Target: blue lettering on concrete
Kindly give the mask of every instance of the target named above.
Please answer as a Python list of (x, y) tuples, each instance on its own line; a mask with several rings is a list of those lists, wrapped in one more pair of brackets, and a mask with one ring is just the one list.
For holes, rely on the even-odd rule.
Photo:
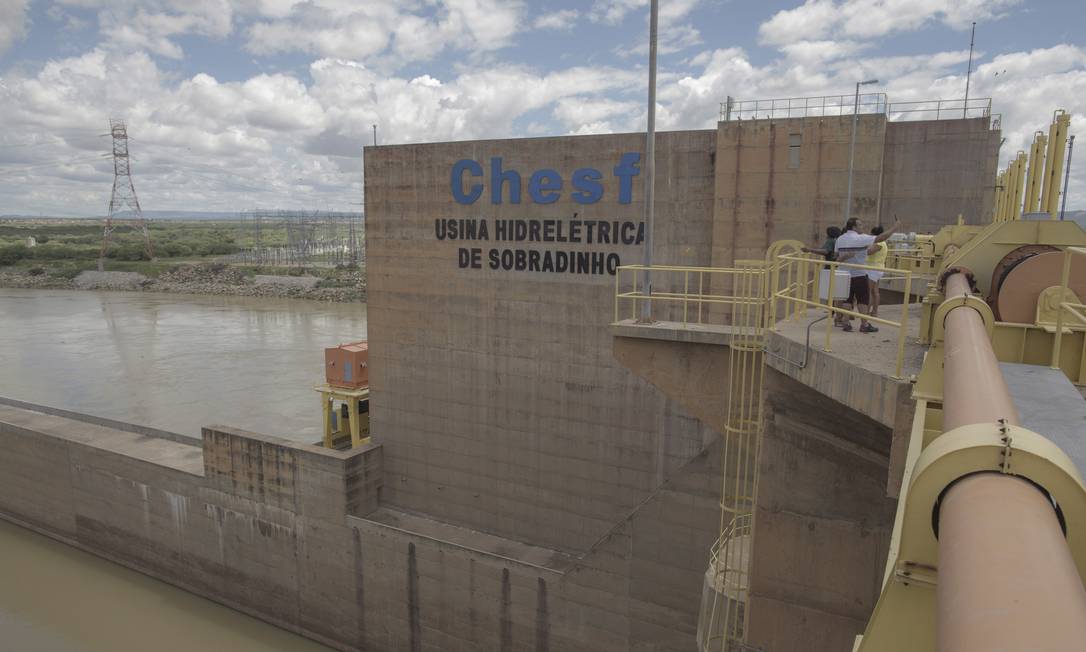
[(483, 191), (483, 185), (479, 183), (472, 184), (469, 191), (465, 194), (463, 190), (463, 174), (468, 171), (473, 177), (483, 177), (482, 166), (474, 160), (468, 159), (461, 159), (454, 164), (451, 175), (451, 185), (452, 195), (459, 204), (472, 204), (480, 197)]
[[(490, 159), (489, 185), (491, 203), (499, 205), (503, 203), (508, 186), (508, 202), (514, 204), (521, 204), (522, 182), (521, 174), (515, 169), (504, 170), (502, 157), (496, 156)], [(480, 198), (485, 190), (485, 183), (472, 183), (465, 192), (465, 176), (480, 178), (484, 177), (483, 166), (473, 159), (461, 159), (453, 165), (450, 178), (451, 193), (459, 204), (473, 204)], [(548, 204), (559, 201), (564, 184), (562, 176), (554, 169), (539, 169), (531, 175), (528, 182), (528, 193), (533, 203)], [(571, 180), (574, 190), (570, 197), (578, 204), (594, 204), (604, 196), (603, 176), (599, 170), (585, 167), (574, 170)], [(613, 175), (618, 178), (618, 204), (628, 204), (632, 202), (633, 177), (640, 175), (640, 152), (623, 153), (617, 166), (613, 167)]]
[(562, 179), (556, 170), (548, 169), (541, 169), (532, 174), (529, 183), (529, 194), (534, 202), (540, 204), (548, 204), (557, 201), (560, 197), (560, 191), (562, 187)]
[(620, 179), (619, 192), (619, 203), (624, 204), (630, 203), (632, 199), (632, 177), (638, 175), (640, 170), (637, 166), (640, 160), (640, 153), (625, 153), (622, 157), (618, 166), (614, 167), (614, 174)]
[(521, 176), (516, 170), (502, 171), (502, 157), (492, 157), (491, 162), (491, 175), (490, 179), (491, 187), (491, 200), (493, 204), (502, 204), (502, 188), (505, 183), (508, 183), (510, 188), (509, 194), (510, 198), (510, 203), (516, 204), (520, 204), (521, 188)]
[(593, 168), (580, 168), (574, 172), (572, 179), (573, 186), (579, 191), (572, 194), (574, 201), (581, 204), (591, 204), (597, 202), (602, 198), (603, 192), (603, 187), (599, 180), (602, 179), (602, 174), (597, 170)]

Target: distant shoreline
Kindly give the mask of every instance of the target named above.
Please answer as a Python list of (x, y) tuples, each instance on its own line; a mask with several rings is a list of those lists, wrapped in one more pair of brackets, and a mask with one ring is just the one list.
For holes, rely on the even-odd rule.
[(74, 278), (67, 278), (40, 273), (32, 274), (26, 269), (0, 268), (0, 287), (19, 289), (82, 290), (144, 292), (158, 292), (195, 295), (265, 297), (274, 298), (292, 298), (326, 302), (347, 303), (364, 303), (366, 299), (366, 285), (363, 273), (355, 273), (354, 283), (339, 287), (303, 287), (295, 283), (301, 277), (266, 277), (263, 282), (258, 283), (227, 266), (209, 265), (184, 265), (154, 278), (135, 273), (116, 272), (90, 273)]

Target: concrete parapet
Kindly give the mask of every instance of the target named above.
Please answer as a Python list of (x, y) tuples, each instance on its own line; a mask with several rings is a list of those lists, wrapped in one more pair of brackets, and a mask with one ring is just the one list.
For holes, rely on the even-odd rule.
[[(891, 429), (890, 463), (886, 478), (887, 496), (898, 497), (914, 409), (911, 378), (919, 371), (926, 348), (916, 340), (920, 305), (910, 306), (910, 329), (906, 337), (902, 378), (894, 378), (894, 365), (897, 349), (897, 333), (895, 328), (885, 327), (876, 334), (845, 333), (836, 329), (832, 336), (830, 352), (823, 348), (825, 320), (815, 326), (808, 341), (807, 335), (809, 323), (818, 315), (799, 320), (778, 322), (767, 338), (767, 365), (832, 401)], [(880, 310), (887, 319), (901, 320), (901, 306), (885, 306)]]
[(362, 516), (377, 508), (377, 500), (382, 482), (380, 445), (371, 443), (355, 449), (340, 451), (298, 443), (272, 436), (221, 426), (210, 426), (203, 429), (204, 464), (208, 487), (267, 505), (289, 510), (304, 515), (336, 520), (345, 513)]

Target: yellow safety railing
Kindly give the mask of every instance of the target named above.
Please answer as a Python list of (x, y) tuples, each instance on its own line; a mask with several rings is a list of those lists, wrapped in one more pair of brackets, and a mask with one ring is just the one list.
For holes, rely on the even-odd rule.
[[(1061, 299), (1058, 305), (1055, 333), (1050, 367), (1059, 370), (1064, 329), (1072, 326), (1065, 324), (1065, 314), (1068, 313), (1079, 321), (1073, 326), (1082, 329), (1086, 321), (1086, 305), (1080, 303), (1063, 301), (1061, 293)], [(1060, 287), (1063, 294), (1069, 291), (1069, 285), (1072, 256), (1077, 255), (1086, 255), (1086, 248), (1078, 247), (1065, 247), (1064, 253)]]
[(723, 530), (711, 548), (710, 553), (709, 580), (716, 599), (711, 608), (699, 621), (699, 631), (700, 649), (705, 652), (734, 650), (744, 640), (746, 632), (751, 570), (753, 523), (753, 514), (743, 514), (734, 517)]
[[(765, 262), (759, 261), (736, 261), (739, 266), (730, 268), (627, 265), (618, 267), (615, 274), (614, 321), (638, 318), (643, 302), (669, 304), (668, 321), (681, 322), (684, 326), (715, 322), (726, 324), (731, 323), (731, 316), (738, 306), (764, 303), (763, 288), (759, 287), (757, 296), (750, 296), (749, 292), (754, 276), (763, 273)], [(650, 290), (646, 291), (642, 277), (647, 270), (650, 276)]]
[[(909, 321), (909, 307), (913, 303), (911, 292), (914, 275), (911, 271), (864, 265), (826, 261), (803, 254), (785, 254), (777, 257), (774, 278), (794, 278), (795, 280), (774, 289), (772, 305), (780, 301), (787, 302), (806, 307), (827, 310), (828, 316), (837, 315), (863, 319), (873, 323), (898, 328), (897, 347), (894, 378), (903, 378), (904, 353)], [(837, 285), (836, 272), (841, 269), (885, 272), (884, 279), (903, 278), (904, 284), (901, 317), (899, 321), (862, 314), (854, 309), (846, 308), (833, 299)], [(831, 340), (834, 328), (834, 319), (826, 319), (823, 350), (832, 351)], [(806, 275), (799, 274), (791, 275), (786, 271), (789, 266), (794, 266), (798, 269), (809, 270)], [(820, 283), (823, 270), (827, 270), (828, 286), (823, 293)], [(802, 311), (792, 311), (793, 316), (803, 316)]]
[[(686, 327), (691, 325), (724, 326), (728, 334), (727, 411), (720, 444), (722, 485), (720, 497), (721, 535), (710, 552), (710, 567), (707, 573), (708, 587), (703, 595), (702, 616), (699, 620), (699, 645), (702, 652), (731, 652), (744, 645), (749, 620), (748, 589), (758, 485), (758, 455), (763, 427), (763, 392), (766, 327), (773, 286), (798, 282), (800, 271), (787, 269), (784, 275), (777, 274), (771, 259), (738, 260), (728, 268), (630, 265), (618, 267), (615, 277), (614, 320), (638, 319), (645, 304), (652, 306), (652, 319)], [(770, 251), (770, 257), (782, 247), (797, 250), (801, 243), (784, 242)], [(784, 304), (786, 315), (806, 308)]]

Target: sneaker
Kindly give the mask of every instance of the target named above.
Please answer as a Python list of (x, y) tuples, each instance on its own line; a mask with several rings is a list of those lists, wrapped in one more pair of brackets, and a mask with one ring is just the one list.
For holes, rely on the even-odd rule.
[(846, 332), (852, 332), (853, 330), (852, 324), (847, 322), (842, 325), (842, 330)]
[(878, 332), (879, 329), (870, 324), (865, 324), (860, 327), (859, 331), (865, 333), (873, 333)]

